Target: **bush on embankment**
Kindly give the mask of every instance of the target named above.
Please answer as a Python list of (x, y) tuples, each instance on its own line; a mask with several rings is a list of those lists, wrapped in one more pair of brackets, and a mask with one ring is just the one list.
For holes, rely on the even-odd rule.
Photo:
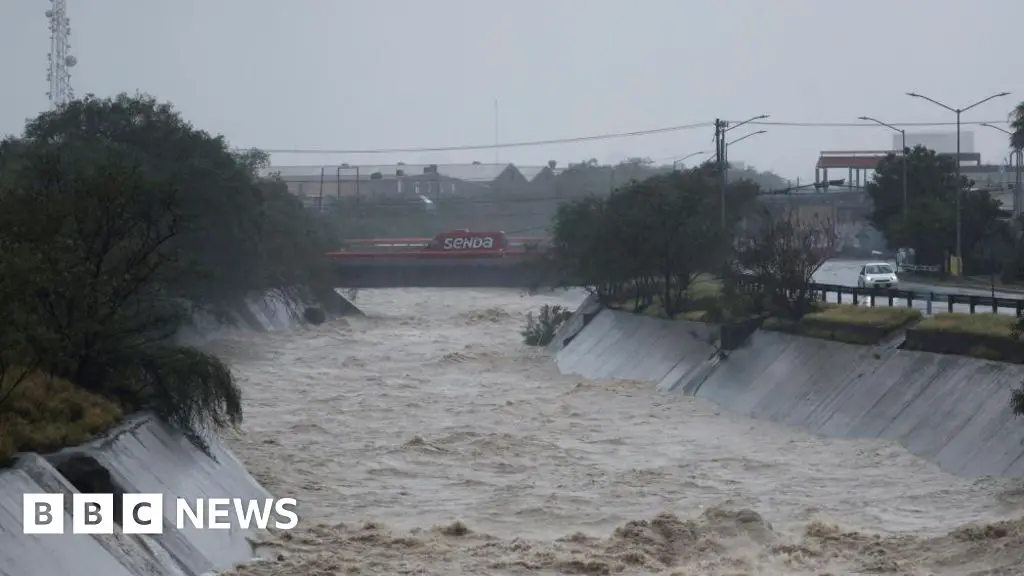
[[(111, 100), (85, 98), (29, 121), (24, 136), (0, 142), (0, 292), (0, 380), (8, 383), (27, 373), (9, 398), (35, 399), (41, 404), (28, 416), (17, 401), (0, 404), (0, 429), (9, 431), (1, 442), (20, 450), (49, 450), (56, 447), (55, 437), (74, 442), (111, 424), (110, 418), (93, 417), (81, 428), (71, 418), (82, 410), (61, 404), (92, 406), (106, 415), (114, 411), (96, 408), (103, 397), (125, 413), (151, 409), (203, 446), (202, 434), (208, 427), (238, 424), (242, 418), (241, 393), (228, 367), (218, 358), (198, 350), (173, 345), (173, 338), (198, 307), (222, 317), (248, 295), (276, 288), (287, 294), (297, 286), (329, 287), (322, 255), (330, 241), (281, 182), (258, 179), (257, 171), (267, 160), (260, 152), (232, 154), (224, 140), (193, 128), (167, 105), (123, 95)], [(24, 422), (36, 428), (10, 435)]]
[(572, 316), (572, 311), (557, 305), (543, 305), (536, 317), (532, 313), (528, 313), (525, 326), (521, 333), (525, 345), (532, 346), (547, 346), (553, 339), (556, 332)]

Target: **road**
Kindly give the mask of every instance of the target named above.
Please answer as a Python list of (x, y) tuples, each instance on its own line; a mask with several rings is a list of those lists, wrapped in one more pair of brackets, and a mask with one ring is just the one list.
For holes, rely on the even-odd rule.
[[(827, 261), (815, 275), (814, 280), (819, 283), (849, 286), (856, 286), (860, 268), (866, 261), (840, 260)], [(992, 294), (990, 290), (930, 283), (914, 282), (901, 282), (899, 288), (905, 290), (921, 293), (974, 295), (988, 297)], [(1017, 299), (1024, 299), (1024, 294), (997, 290), (994, 295), (998, 298)], [(946, 307), (945, 301), (932, 303), (933, 312), (946, 312)], [(999, 308), (999, 314), (1014, 315), (1016, 312), (1014, 308)], [(969, 312), (968, 305), (954, 305), (954, 312)], [(927, 303), (914, 301), (914, 307), (926, 312)], [(887, 306), (887, 299), (877, 299), (876, 305)], [(829, 302), (835, 302), (836, 294), (832, 293), (828, 295)], [(850, 295), (844, 295), (844, 301), (849, 301)], [(900, 305), (906, 305), (905, 300), (899, 300)]]

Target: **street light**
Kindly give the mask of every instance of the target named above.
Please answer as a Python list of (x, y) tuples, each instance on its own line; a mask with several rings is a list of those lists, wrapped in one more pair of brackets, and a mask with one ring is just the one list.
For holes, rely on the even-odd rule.
[(907, 156), (906, 135), (906, 131), (872, 117), (862, 116), (858, 120), (868, 121), (872, 122), (900, 133), (902, 141), (901, 149), (902, 153), (902, 182), (903, 210), (904, 224), (906, 223), (908, 215), (908, 195), (907, 191), (908, 185), (908, 176), (907, 167), (908, 161)]
[[(1024, 151), (1020, 148), (1013, 148), (1013, 158), (1015, 165), (1015, 174), (1013, 211), (1015, 218), (1021, 214), (1021, 197), (1020, 199), (1022, 184), (1022, 164), (1024, 164)], [(986, 123), (982, 123), (981, 125), (1000, 131), (1012, 138), (1013, 132), (992, 124)]]
[(961, 222), (961, 197), (962, 193), (961, 176), (960, 140), (961, 124), (961, 114), (993, 99), (1009, 95), (1009, 91), (992, 95), (963, 108), (954, 108), (926, 96), (912, 92), (907, 92), (907, 96), (923, 99), (954, 113), (956, 117), (956, 139), (957, 145), (955, 166), (956, 164), (956, 244), (957, 276), (962, 274), (962, 245)]
[(730, 126), (728, 122), (724, 122), (724, 127), (723, 133), (755, 121), (767, 119), (770, 117), (766, 114), (762, 114), (748, 119), (731, 126)]
[(733, 140), (726, 143), (726, 147), (730, 146), (748, 138), (761, 134), (768, 132), (765, 130), (760, 130), (748, 134)]
[(676, 170), (678, 165), (684, 161), (695, 156), (706, 154), (709, 152), (703, 150), (701, 151), (695, 152), (684, 156), (678, 159), (673, 161), (673, 170)]
[[(721, 190), (720, 194), (721, 208), (721, 226), (724, 231), (726, 225), (726, 198), (727, 176), (727, 150), (730, 143), (726, 143), (725, 138), (725, 134), (729, 131), (754, 121), (767, 119), (769, 117), (766, 113), (761, 115), (755, 116), (731, 126), (725, 121), (717, 121), (716, 140), (716, 152), (718, 156), (718, 165), (721, 180), (720, 185)], [(763, 130), (748, 135), (733, 141), (732, 144), (748, 137), (766, 132)]]
[[(722, 164), (721, 181), (721, 225), (724, 231), (727, 222), (726, 215), (726, 192), (728, 180), (728, 168), (724, 161)], [(766, 130), (760, 130), (745, 135), (728, 142), (723, 141), (721, 145), (722, 149), (722, 157), (727, 157), (728, 146), (757, 135), (766, 133)]]

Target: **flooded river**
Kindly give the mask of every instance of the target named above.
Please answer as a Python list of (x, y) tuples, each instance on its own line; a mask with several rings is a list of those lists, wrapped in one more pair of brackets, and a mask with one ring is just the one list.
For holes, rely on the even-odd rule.
[(516, 291), (398, 289), (360, 292), (356, 303), (369, 315), (299, 332), (224, 340), (216, 346), (233, 362), (246, 393), (246, 419), (242, 432), (228, 437), (228, 444), (274, 495), (297, 497), (301, 507), (299, 530), (265, 536), (260, 552), (271, 560), (238, 569), (244, 575), (415, 574), (426, 575), (585, 574), (832, 575), (851, 574), (1024, 574), (1024, 522), (1009, 520), (1024, 516), (1024, 482), (957, 478), (883, 440), (835, 440), (722, 412), (702, 400), (658, 393), (651, 384), (587, 380), (561, 375), (543, 351), (522, 346), (519, 333), (526, 313), (546, 303), (574, 306), (583, 296), (571, 293), (524, 297)]

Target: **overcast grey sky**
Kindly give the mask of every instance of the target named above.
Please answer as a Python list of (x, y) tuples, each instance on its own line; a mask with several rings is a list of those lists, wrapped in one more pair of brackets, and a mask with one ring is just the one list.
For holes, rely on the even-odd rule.
[[(1003, 120), (1024, 94), (1018, 63), (1019, 28), (1024, 19), (1024, 0), (519, 0), (68, 0), (72, 25), (73, 85), (78, 95), (144, 91), (171, 102), (198, 127), (224, 134), (234, 145), (278, 149), (364, 149), (494, 143), (497, 99), (499, 141), (537, 140), (647, 129), (767, 113), (773, 121), (846, 122), (864, 114), (888, 121), (953, 121), (953, 114), (903, 93), (914, 90), (957, 107), (1005, 90), (1014, 93), (964, 114), (964, 120)], [(45, 0), (0, 0), (0, 133), (20, 133), (24, 121), (47, 107), (46, 59), (49, 46)], [(820, 149), (890, 149), (892, 136), (884, 129), (770, 127), (769, 132), (732, 147), (730, 157), (795, 178), (811, 176)], [(646, 156), (661, 160), (711, 148), (712, 129), (611, 140), (500, 150), (500, 160), (526, 164)], [(276, 156), (279, 164), (495, 161), (495, 150), (361, 156)], [(1006, 138), (992, 129), (972, 127), (978, 149), (990, 162), (1005, 157)]]

